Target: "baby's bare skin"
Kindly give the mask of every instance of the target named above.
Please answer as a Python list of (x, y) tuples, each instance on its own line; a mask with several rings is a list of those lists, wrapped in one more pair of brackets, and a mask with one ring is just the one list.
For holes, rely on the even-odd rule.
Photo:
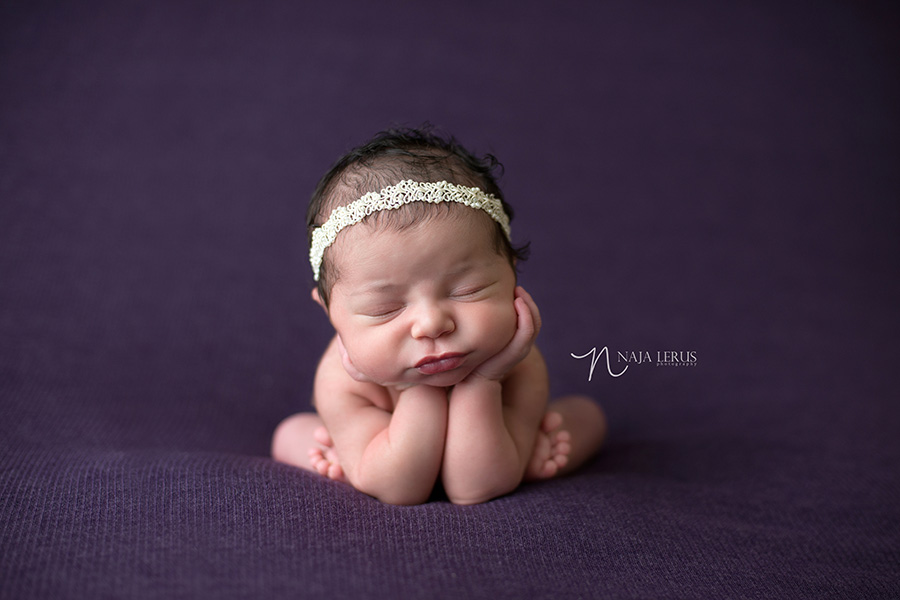
[(548, 380), (545, 363), (534, 343), (540, 328), (540, 313), (531, 296), (515, 283), (515, 275), (506, 259), (498, 254), (480, 221), (487, 216), (465, 207), (454, 218), (440, 217), (401, 231), (375, 231), (360, 224), (345, 231), (335, 259), (342, 277), (334, 284), (330, 306), (322, 304), (338, 332), (318, 367), (313, 398), (318, 414), (298, 415), (281, 424), (273, 440), (273, 457), (347, 483), (387, 503), (412, 504), (426, 501), (439, 478), (451, 502), (462, 504), (478, 503), (509, 493), (523, 481), (540, 480), (569, 472), (584, 463), (600, 447), (605, 431), (605, 419), (596, 404), (583, 397), (564, 398), (548, 406)]
[[(562, 428), (563, 419), (559, 412), (549, 411), (545, 416), (535, 438), (535, 444), (524, 475), (524, 481), (533, 481), (550, 478), (558, 474), (569, 463), (569, 455), (572, 451), (571, 436), (567, 430)], [(324, 425), (318, 425), (313, 432), (313, 443), (308, 450), (309, 468), (324, 476), (337, 481), (347, 482), (342, 469), (330, 435)]]
[[(606, 429), (606, 422), (603, 413), (591, 399), (581, 396), (569, 396), (553, 402), (541, 423), (541, 427), (535, 438), (534, 447), (522, 481), (532, 482), (564, 475), (573, 471), (595, 454), (603, 439)], [(273, 455), (277, 460), (312, 471), (334, 480), (349, 483), (343, 472), (332, 440), (320, 417), (314, 413), (299, 413), (285, 420), (279, 427), (273, 439)], [(567, 419), (576, 431), (575, 438), (564, 426)]]

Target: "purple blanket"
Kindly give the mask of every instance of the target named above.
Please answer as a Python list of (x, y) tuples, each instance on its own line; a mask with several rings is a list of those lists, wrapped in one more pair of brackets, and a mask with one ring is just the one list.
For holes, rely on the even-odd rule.
[[(900, 10), (890, 3), (596, 3), (336, 3), (47, 3), (16, 0), (0, 4), (0, 598), (900, 598), (900, 355), (900, 235), (900, 46)], [(312, 375), (331, 329), (312, 300), (302, 215), (315, 182), (341, 152), (391, 124), (418, 125), (426, 120), (444, 128), (476, 151), (494, 153), (506, 166), (501, 185), (514, 209), (513, 238), (533, 246), (519, 278), (540, 305), (545, 324), (538, 342), (548, 360), (554, 393), (587, 392), (604, 405), (611, 423), (610, 441), (599, 457), (571, 477), (522, 487), (510, 495), (479, 506), (457, 507), (439, 498), (417, 507), (393, 507), (268, 458), (270, 434), (281, 419), (308, 406)]]

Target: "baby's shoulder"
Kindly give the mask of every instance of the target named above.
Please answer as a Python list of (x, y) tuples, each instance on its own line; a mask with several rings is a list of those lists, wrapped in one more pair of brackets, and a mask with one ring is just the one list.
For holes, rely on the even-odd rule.
[(387, 409), (392, 405), (389, 392), (384, 387), (370, 382), (362, 382), (354, 380), (344, 369), (335, 336), (329, 344), (319, 362), (315, 377), (313, 395), (313, 402), (315, 407), (320, 410), (325, 406), (369, 404)]

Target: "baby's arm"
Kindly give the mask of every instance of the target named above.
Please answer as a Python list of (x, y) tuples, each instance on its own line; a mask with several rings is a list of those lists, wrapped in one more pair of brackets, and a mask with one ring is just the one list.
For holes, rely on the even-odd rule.
[(507, 347), (482, 365), (465, 380), (454, 387), (449, 400), (447, 437), (442, 468), (442, 482), (450, 500), (460, 504), (479, 503), (510, 492), (519, 485), (533, 450), (535, 437), (546, 408), (549, 390), (546, 369), (542, 358), (533, 343), (540, 328), (540, 316), (536, 305), (527, 292), (519, 288), (516, 295), (517, 331)]
[[(428, 500), (440, 471), (447, 424), (447, 398), (445, 389), (417, 385), (400, 392), (392, 412), (386, 409), (385, 402), (390, 402), (386, 391), (376, 384), (353, 381), (340, 365), (340, 359), (334, 360), (336, 353), (324, 360), (319, 370), (327, 372), (317, 377), (316, 394), (317, 409), (330, 434), (346, 478), (357, 489), (389, 504), (418, 504)], [(380, 393), (380, 402), (374, 402), (372, 396)]]

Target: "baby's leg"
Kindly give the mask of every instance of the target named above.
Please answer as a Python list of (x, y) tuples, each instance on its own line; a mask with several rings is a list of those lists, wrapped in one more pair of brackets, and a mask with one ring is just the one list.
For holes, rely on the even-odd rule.
[(606, 418), (601, 408), (590, 399), (584, 396), (568, 396), (551, 403), (542, 421), (536, 437), (532, 457), (526, 469), (524, 480), (529, 481), (547, 478), (572, 472), (583, 464), (598, 451), (605, 437), (606, 431)]
[(314, 413), (298, 413), (284, 420), (277, 428), (273, 436), (272, 449), (272, 456), (277, 461), (310, 470), (336, 480), (346, 481), (333, 446), (331, 438), (318, 415)]

